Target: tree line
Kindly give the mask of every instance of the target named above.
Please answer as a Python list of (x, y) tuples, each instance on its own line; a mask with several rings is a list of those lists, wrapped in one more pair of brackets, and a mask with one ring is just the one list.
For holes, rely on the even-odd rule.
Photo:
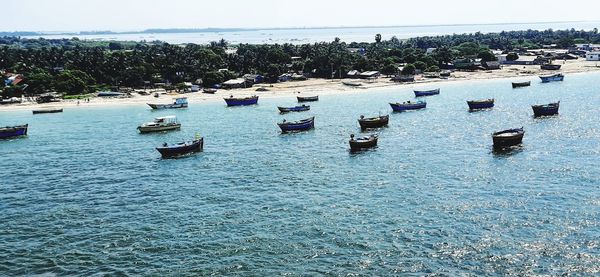
[[(148, 83), (167, 82), (174, 84), (202, 79), (205, 87), (247, 74), (261, 74), (267, 82), (276, 82), (279, 75), (288, 72), (303, 72), (319, 78), (343, 78), (349, 70), (378, 70), (387, 75), (398, 74), (398, 64), (405, 64), (402, 74), (412, 74), (416, 69), (424, 71), (439, 71), (440, 66), (447, 64), (458, 58), (480, 58), (485, 61), (496, 60), (490, 49), (497, 49), (509, 52), (525, 48), (538, 48), (546, 44), (556, 44), (560, 47), (566, 48), (576, 43), (600, 43), (600, 36), (597, 29), (590, 31), (550, 30), (541, 31), (531, 30), (483, 34), (479, 33), (421, 37), (402, 40), (395, 37), (385, 40), (377, 34), (373, 42), (346, 43), (337, 38), (330, 42), (296, 45), (290, 44), (256, 45), (248, 44), (230, 45), (223, 40), (205, 45), (188, 44), (176, 45), (157, 41), (149, 42), (84, 41), (77, 39), (27, 39), (16, 37), (0, 37), (0, 69), (25, 75), (25, 80), (22, 84), (3, 88), (3, 97), (21, 94), (35, 95), (50, 91), (56, 91), (71, 95), (88, 93), (111, 86), (141, 87)], [(427, 48), (437, 48), (427, 55)]]

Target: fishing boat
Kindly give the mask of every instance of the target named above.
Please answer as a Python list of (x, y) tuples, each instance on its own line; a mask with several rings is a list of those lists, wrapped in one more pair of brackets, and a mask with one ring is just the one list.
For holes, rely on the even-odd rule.
[(188, 101), (186, 97), (180, 97), (175, 99), (174, 103), (170, 104), (152, 104), (148, 103), (149, 106), (153, 109), (170, 109), (183, 108), (187, 108), (188, 106)]
[(438, 87), (438, 89), (423, 91), (419, 91), (415, 90), (414, 93), (416, 97), (427, 96), (437, 95), (440, 94), (440, 90)]
[(375, 128), (380, 128), (388, 125), (389, 121), (389, 115), (366, 118), (362, 115), (361, 115), (359, 120), (358, 121), (360, 126), (362, 130), (365, 130)]
[(372, 148), (377, 146), (378, 138), (378, 136), (374, 134), (367, 136), (357, 138), (356, 139), (354, 134), (352, 134), (351, 133), (349, 142), (351, 151), (357, 151), (365, 149)]
[(498, 149), (517, 145), (521, 144), (525, 132), (522, 127), (520, 128), (510, 129), (498, 132), (492, 134), (494, 148)]
[(531, 85), (531, 81), (526, 81), (528, 82), (512, 82), (512, 88), (514, 88), (527, 87)]
[(312, 102), (320, 100), (318, 96), (306, 96), (308, 97), (297, 96), (298, 103), (299, 102)]
[(557, 115), (559, 110), (560, 100), (559, 102), (542, 105), (532, 105), (533, 112), (535, 117)]
[(0, 139), (5, 139), (18, 137), (27, 135), (28, 128), (28, 124), (24, 124), (26, 125), (9, 126), (0, 128)]
[(561, 65), (553, 64), (544, 64), (540, 66), (542, 70), (559, 70), (561, 67)]
[(474, 110), (489, 109), (494, 107), (494, 99), (485, 99), (483, 100), (475, 100), (467, 101), (468, 107), (469, 105), (469, 110), (473, 111)]
[(304, 131), (309, 130), (314, 128), (314, 117), (310, 118), (292, 122), (288, 122), (284, 119), (282, 123), (277, 123), (280, 128), (282, 132), (287, 133), (285, 132)]
[(225, 102), (226, 102), (227, 106), (242, 106), (253, 105), (257, 104), (258, 100), (259, 97), (255, 95), (256, 96), (244, 97), (240, 97), (238, 98), (231, 96), (228, 98), (224, 98)]
[(362, 86), (363, 84), (358, 82), (354, 82), (344, 81), (341, 83), (347, 86), (356, 87)]
[(294, 112), (299, 112), (306, 111), (310, 110), (310, 106), (306, 105), (300, 105), (302, 106), (288, 107), (278, 107), (278, 108), (281, 113)]
[(145, 123), (137, 127), (140, 132), (141, 133), (160, 132), (180, 129), (181, 125), (175, 116), (167, 116), (163, 117), (159, 117), (155, 118), (152, 122)]
[(213, 88), (204, 88), (202, 92), (208, 94), (215, 94), (217, 91), (217, 89)]
[(559, 74), (550, 75), (546, 76), (540, 76), (540, 78), (542, 81), (542, 83), (545, 83), (559, 81), (563, 81), (564, 79), (564, 75), (559, 73)]
[(427, 103), (424, 101), (419, 101), (415, 102), (409, 101), (405, 101), (407, 102), (399, 103), (389, 103), (393, 110), (393, 111), (398, 112), (413, 110), (417, 110), (426, 108)]
[(170, 145), (165, 142), (161, 147), (157, 147), (156, 149), (162, 156), (162, 158), (173, 158), (178, 157), (189, 154), (195, 153), (203, 150), (203, 146), (204, 138), (202, 137), (196, 137), (193, 141), (177, 143), (177, 144)]
[(33, 110), (32, 113), (35, 114), (55, 113), (59, 113), (63, 112), (63, 108), (46, 108), (48, 109), (43, 109)]

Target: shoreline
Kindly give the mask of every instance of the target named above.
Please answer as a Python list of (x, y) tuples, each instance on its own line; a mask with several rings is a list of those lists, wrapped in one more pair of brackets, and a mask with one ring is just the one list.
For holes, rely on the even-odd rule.
[[(372, 81), (367, 81), (359, 79), (311, 79), (304, 81), (294, 81), (272, 84), (258, 84), (251, 88), (224, 90), (218, 90), (216, 94), (207, 94), (200, 92), (181, 94), (177, 95), (163, 94), (157, 99), (151, 95), (141, 95), (135, 94), (130, 98), (105, 98), (95, 97), (88, 102), (81, 100), (78, 105), (76, 100), (65, 100), (61, 102), (39, 104), (35, 103), (17, 104), (12, 104), (0, 106), (0, 113), (3, 112), (49, 108), (81, 108), (142, 105), (149, 103), (168, 103), (177, 96), (187, 97), (190, 104), (213, 103), (231, 95), (238, 97), (257, 95), (264, 99), (268, 99), (288, 97), (294, 97), (300, 95), (341, 95), (376, 89), (411, 88), (423, 87), (440, 84), (457, 84), (463, 82), (469, 82), (493, 80), (520, 80), (536, 78), (540, 75), (546, 75), (558, 73), (569, 74), (580, 74), (600, 72), (599, 63), (579, 59), (564, 62), (562, 70), (556, 71), (541, 71), (539, 65), (523, 66), (504, 66), (501, 70), (465, 72), (454, 72), (450, 79), (431, 79), (421, 78), (412, 83), (399, 83), (391, 81), (386, 76)], [(363, 85), (359, 87), (352, 87), (342, 84), (346, 81), (359, 82)], [(255, 90), (261, 86), (270, 90), (261, 93)]]

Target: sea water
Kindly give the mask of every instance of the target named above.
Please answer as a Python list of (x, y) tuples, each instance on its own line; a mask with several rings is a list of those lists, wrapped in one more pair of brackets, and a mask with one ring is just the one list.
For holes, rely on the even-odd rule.
[[(259, 106), (227, 108), (224, 102), (192, 103), (188, 109), (153, 111), (146, 105), (66, 108), (63, 114), (32, 115), (30, 111), (0, 111), (0, 125), (30, 123), (29, 137), (0, 142), (0, 275), (158, 275), (264, 275), (399, 275), (403, 274), (548, 275), (591, 275), (600, 273), (600, 138), (598, 73), (567, 75), (564, 82), (544, 84), (532, 76), (532, 86), (513, 90), (509, 80), (451, 82), (418, 89), (441, 88), (441, 95), (425, 98), (428, 104), (426, 110), (391, 114), (389, 127), (367, 133), (379, 133), (379, 147), (358, 154), (349, 153), (349, 134), (361, 134), (357, 118), (392, 113), (388, 103), (415, 99), (410, 86), (365, 90), (360, 88), (343, 95), (322, 95), (309, 112), (280, 115), (275, 107), (297, 105), (294, 96), (259, 100)], [(163, 160), (154, 148), (164, 143), (193, 138), (198, 133), (205, 137), (205, 151), (183, 159)], [(509, 152), (493, 153), (491, 132), (523, 126), (526, 131), (522, 147)], [(154, 134), (139, 134), (135, 127), (155, 117), (176, 114), (183, 125), (180, 131)], [(277, 122), (306, 118), (316, 116), (316, 129), (302, 133), (281, 135)], [(560, 116), (533, 119), (530, 105), (548, 103), (560, 100)], [(496, 98), (496, 106), (490, 110), (469, 113), (466, 100)]]

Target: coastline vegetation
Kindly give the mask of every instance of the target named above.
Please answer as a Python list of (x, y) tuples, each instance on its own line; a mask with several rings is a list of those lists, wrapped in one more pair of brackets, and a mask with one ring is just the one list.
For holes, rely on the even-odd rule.
[[(372, 42), (358, 42), (346, 43), (337, 38), (331, 42), (297, 45), (290, 44), (258, 45), (245, 44), (231, 45), (223, 40), (205, 45), (188, 44), (176, 45), (156, 41), (151, 42), (92, 41), (76, 39), (28, 39), (16, 37), (0, 37), (0, 69), (13, 73), (23, 74), (25, 82), (4, 87), (1, 96), (38, 95), (52, 90), (69, 95), (81, 95), (112, 87), (143, 87), (150, 83), (163, 83), (178, 84), (202, 79), (204, 85), (209, 86), (247, 74), (261, 74), (267, 82), (276, 82), (281, 74), (289, 72), (304, 74), (319, 78), (344, 78), (349, 70), (378, 71), (385, 75), (403, 74), (408, 76), (416, 71), (438, 71), (447, 64), (458, 58), (478, 58), (484, 61), (492, 61), (496, 59), (490, 49), (499, 49), (510, 55), (506, 59), (518, 59), (514, 52), (519, 49), (535, 49), (552, 43), (561, 48), (567, 48), (577, 43), (600, 43), (600, 36), (597, 29), (590, 31), (565, 30), (555, 31), (550, 29), (543, 31), (527, 30), (484, 34), (480, 33), (422, 37), (401, 40), (393, 37), (386, 41), (378, 34)], [(402, 72), (398, 72), (399, 64), (403, 65)], [(436, 49), (427, 54), (429, 48)]]

